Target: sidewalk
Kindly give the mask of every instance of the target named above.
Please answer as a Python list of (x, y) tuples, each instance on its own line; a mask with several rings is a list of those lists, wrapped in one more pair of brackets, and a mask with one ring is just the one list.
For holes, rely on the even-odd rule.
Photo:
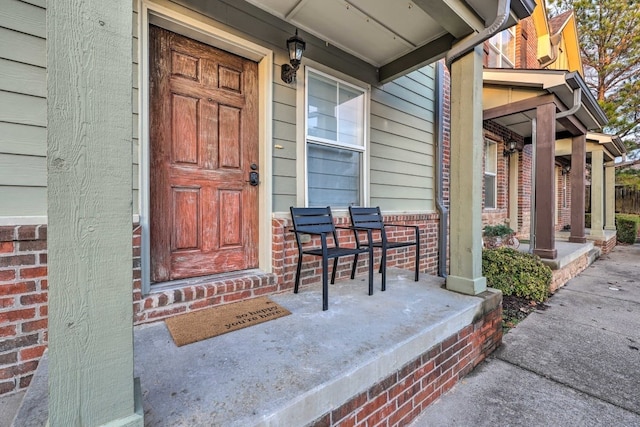
[(632, 246), (617, 246), (611, 254), (602, 257), (557, 292), (547, 303), (550, 307), (546, 311), (536, 311), (504, 336), (502, 347), (444, 396), (429, 407), (412, 423), (411, 427), (438, 426), (640, 426), (640, 243)]

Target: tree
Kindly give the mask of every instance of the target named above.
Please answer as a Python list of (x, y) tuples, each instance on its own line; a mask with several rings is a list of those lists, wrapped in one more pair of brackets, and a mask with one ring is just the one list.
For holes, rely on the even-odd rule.
[(577, 23), (583, 64), (585, 71), (585, 80), (596, 96), (600, 105), (609, 119), (609, 124), (604, 131), (621, 136), (629, 151), (638, 148), (640, 140), (640, 30), (640, 0), (549, 0), (551, 9), (560, 12), (573, 9)]

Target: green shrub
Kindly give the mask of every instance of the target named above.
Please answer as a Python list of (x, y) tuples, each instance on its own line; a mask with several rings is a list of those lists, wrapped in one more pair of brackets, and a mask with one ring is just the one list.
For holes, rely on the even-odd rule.
[(497, 225), (488, 225), (484, 227), (483, 231), (483, 235), (487, 237), (499, 237), (508, 236), (514, 234), (514, 232), (509, 226), (502, 224)]
[(591, 215), (590, 213), (586, 213), (585, 216), (585, 228), (591, 228)]
[(483, 250), (482, 263), (483, 274), (486, 278), (488, 286), (501, 290), (504, 295), (513, 295), (540, 302), (545, 301), (548, 297), (552, 274), (551, 269), (543, 263), (538, 256), (521, 252), (508, 248)]
[(636, 215), (622, 214), (617, 214), (616, 218), (617, 240), (622, 243), (635, 244), (638, 233), (638, 222), (640, 219), (640, 217)]

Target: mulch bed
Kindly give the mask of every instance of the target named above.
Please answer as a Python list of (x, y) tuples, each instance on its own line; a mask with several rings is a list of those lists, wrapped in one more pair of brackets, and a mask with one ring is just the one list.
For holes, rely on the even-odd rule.
[(540, 303), (512, 295), (508, 296), (503, 296), (502, 306), (503, 308), (503, 330), (505, 332), (514, 327), (531, 313), (537, 310), (546, 310), (549, 306), (543, 303)]

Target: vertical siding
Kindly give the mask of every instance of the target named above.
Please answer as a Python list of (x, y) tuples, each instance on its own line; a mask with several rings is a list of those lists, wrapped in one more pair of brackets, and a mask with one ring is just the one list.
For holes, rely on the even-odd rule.
[(382, 88), (372, 88), (370, 133), (370, 205), (379, 206), (384, 210), (409, 211), (434, 210), (434, 119), (434, 67), (428, 66), (386, 84)]
[(0, 92), (0, 201), (0, 216), (46, 216), (46, 121), (46, 13), (44, 1), (3, 0), (0, 10)]

